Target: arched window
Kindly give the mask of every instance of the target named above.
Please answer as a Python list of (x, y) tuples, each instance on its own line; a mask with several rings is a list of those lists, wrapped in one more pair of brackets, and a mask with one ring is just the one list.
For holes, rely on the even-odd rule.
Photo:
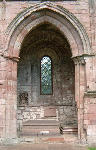
[(52, 62), (50, 58), (51, 57), (45, 56), (41, 59), (41, 94), (45, 94), (48, 95), (50, 94), (51, 96), (52, 92)]

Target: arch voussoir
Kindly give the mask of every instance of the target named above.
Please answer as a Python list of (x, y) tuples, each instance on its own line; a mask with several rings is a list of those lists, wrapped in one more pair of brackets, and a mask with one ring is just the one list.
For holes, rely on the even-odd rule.
[[(45, 21), (49, 22), (55, 25), (62, 33), (62, 30), (64, 35), (67, 38), (71, 46), (71, 48), (74, 54), (74, 50), (75, 52), (74, 56), (75, 55), (79, 55), (85, 53), (90, 54), (91, 52), (90, 43), (86, 32), (84, 28), (75, 16), (71, 13), (65, 9), (58, 6), (53, 5), (53, 3), (49, 2), (43, 2), (45, 3), (38, 4), (29, 8), (18, 15), (19, 16), (15, 18), (8, 27), (6, 33), (6, 35), (8, 35), (7, 41), (9, 41), (6, 48), (7, 50), (11, 48), (10, 47), (11, 43), (13, 43), (13, 36), (12, 36), (14, 32), (18, 34), (17, 37), (17, 39), (15, 39), (15, 41), (21, 36), (22, 41), (21, 39), (20, 43), (22, 43), (23, 38), (27, 35), (26, 34), (31, 31), (33, 26), (33, 28), (37, 25)], [(21, 31), (18, 33), (19, 27)], [(81, 47), (77, 47), (81, 44), (82, 45)], [(26, 24), (22, 25), (24, 21), (26, 22), (24, 23)], [(78, 34), (78, 40), (76, 37)], [(22, 31), (22, 36), (21, 34)], [(75, 42), (70, 42), (73, 41)], [(15, 43), (14, 45), (16, 45)], [(80, 42), (81, 40), (81, 43)], [(17, 49), (18, 51), (18, 48)]]

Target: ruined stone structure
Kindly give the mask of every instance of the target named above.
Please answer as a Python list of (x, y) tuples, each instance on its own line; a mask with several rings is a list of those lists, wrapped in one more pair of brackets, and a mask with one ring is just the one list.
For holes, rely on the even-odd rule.
[[(51, 126), (54, 120), (55, 122), (54, 127), (57, 121), (58, 130), (66, 128), (76, 129), (78, 136), (78, 142), (96, 143), (96, 68), (96, 33), (95, 28), (96, 24), (95, 11), (96, 4), (95, 0), (84, 0), (40, 1), (31, 0), (29, 1), (25, 0), (23, 1), (19, 0), (15, 1), (4, 0), (0, 2), (0, 139), (4, 140), (11, 139), (17, 139), (20, 135), (21, 130), (22, 132), (23, 125), (31, 121), (34, 124), (39, 126), (40, 120), (46, 124), (47, 120)], [(50, 87), (48, 81), (46, 85), (49, 89), (49, 93), (42, 85), (42, 65), (41, 67), (42, 60), (47, 58), (50, 60), (51, 76), (49, 72), (48, 76), (50, 80)], [(44, 73), (45, 77), (45, 81), (48, 71), (48, 70)], [(31, 129), (33, 133), (35, 130)], [(45, 60), (43, 64), (47, 61)]]

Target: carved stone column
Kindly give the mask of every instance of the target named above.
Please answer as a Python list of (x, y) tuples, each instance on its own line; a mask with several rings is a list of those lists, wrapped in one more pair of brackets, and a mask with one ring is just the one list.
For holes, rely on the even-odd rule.
[(6, 134), (6, 115), (5, 117), (6, 112), (5, 107), (6, 109), (6, 59), (4, 59), (1, 55), (0, 57), (0, 138), (5, 138)]
[(17, 138), (17, 129), (16, 125), (17, 127), (16, 121), (17, 123), (16, 111), (17, 113), (17, 63), (19, 59), (19, 58), (8, 56), (2, 55), (2, 56), (6, 61), (6, 86), (5, 84), (6, 88), (6, 97), (5, 101), (6, 99), (5, 114), (5, 138)]
[(83, 120), (84, 122), (83, 116), (84, 118), (84, 94), (86, 87), (86, 83), (85, 68), (85, 60), (83, 56), (78, 56), (73, 58), (75, 65), (75, 99), (77, 103), (78, 113), (78, 137), (80, 141), (83, 141), (85, 138), (84, 131), (84, 126), (83, 128), (84, 124)]
[(2, 7), (0, 9), (0, 19), (5, 20), (6, 16), (6, 1), (4, 0), (2, 0)]

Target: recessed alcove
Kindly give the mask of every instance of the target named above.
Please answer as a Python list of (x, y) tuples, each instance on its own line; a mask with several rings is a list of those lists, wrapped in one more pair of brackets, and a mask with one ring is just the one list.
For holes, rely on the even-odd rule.
[[(37, 26), (27, 34), (23, 41), (20, 52), (20, 59), (18, 63), (17, 80), (17, 102), (18, 106), (17, 121), (17, 127), (19, 132), (22, 128), (23, 124), (26, 124), (26, 122), (40, 120), (50, 120), (54, 121), (54, 120), (58, 122), (58, 130), (61, 125), (64, 129), (64, 127), (68, 127), (77, 128), (77, 112), (75, 100), (75, 67), (73, 61), (70, 56), (72, 56), (70, 46), (67, 40), (59, 30), (53, 25), (47, 22), (44, 23)], [(42, 77), (41, 64), (42, 58), (46, 58), (50, 58), (51, 64), (50, 62), (51, 68), (51, 76), (50, 80), (51, 86), (51, 92), (45, 91), (41, 92), (42, 85), (41, 84), (41, 75)], [(48, 79), (47, 75), (48, 75), (45, 70), (44, 74), (45, 78), (44, 79)], [(49, 79), (46, 84), (47, 85), (49, 81)], [(34, 132), (33, 129), (32, 132)], [(48, 65), (47, 68), (48, 70)]]

